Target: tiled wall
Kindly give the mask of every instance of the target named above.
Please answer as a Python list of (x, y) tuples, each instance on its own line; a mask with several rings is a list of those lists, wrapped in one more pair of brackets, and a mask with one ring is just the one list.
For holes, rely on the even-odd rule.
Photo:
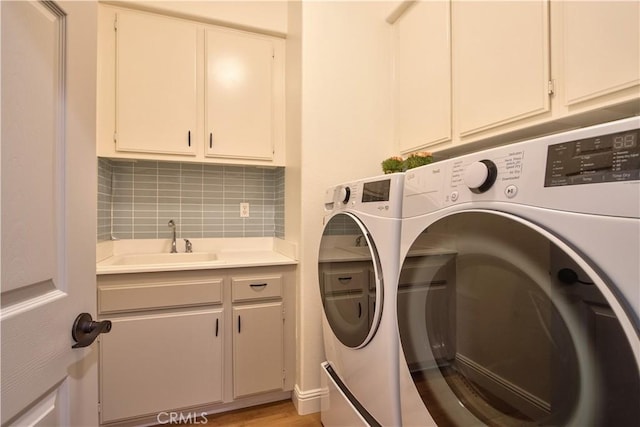
[[(252, 167), (149, 161), (134, 161), (99, 159), (98, 202), (98, 240), (109, 239), (111, 234), (119, 239), (170, 238), (170, 230), (167, 224), (171, 218), (176, 222), (179, 237), (188, 238), (229, 237), (262, 237), (267, 236), (284, 237), (284, 168), (269, 169)], [(250, 203), (250, 216), (244, 219), (239, 216), (241, 202)]]
[(97, 235), (98, 241), (109, 240), (111, 233), (112, 221), (111, 217), (112, 197), (112, 177), (113, 169), (110, 161), (106, 159), (98, 158), (98, 202), (97, 204), (98, 214)]

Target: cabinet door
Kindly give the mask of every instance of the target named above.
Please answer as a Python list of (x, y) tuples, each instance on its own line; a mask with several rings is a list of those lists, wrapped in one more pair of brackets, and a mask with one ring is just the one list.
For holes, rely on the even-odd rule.
[(195, 155), (197, 107), (196, 96), (197, 89), (196, 76), (197, 26), (179, 20), (131, 12), (121, 12), (117, 14), (116, 81), (116, 148), (120, 151)]
[(266, 37), (228, 30), (208, 29), (206, 33), (206, 132), (205, 139), (206, 155), (212, 157), (235, 158), (269, 160), (273, 158), (274, 119), (273, 108), (273, 69), (274, 49), (273, 42)]
[(275, 302), (252, 305), (233, 307), (234, 328), (233, 343), (233, 372), (234, 398), (269, 391), (283, 389), (283, 307), (282, 302)]
[(223, 374), (222, 365), (223, 321), (221, 308), (199, 311), (143, 315), (112, 319), (112, 331), (108, 334), (103, 334), (100, 339), (100, 365), (101, 419), (103, 423), (180, 408), (222, 401)]
[(566, 89), (566, 104), (571, 105), (634, 86), (640, 84), (640, 5), (637, 1), (617, 2), (562, 2), (563, 12), (563, 26), (564, 70)]
[(451, 137), (451, 49), (450, 26), (450, 1), (438, 1), (436, 2), (417, 2), (395, 23), (396, 43), (395, 74), (396, 100), (396, 127), (400, 153), (408, 153), (441, 142), (449, 141)]
[(452, 13), (454, 79), (456, 126), (461, 137), (545, 112), (549, 110), (548, 82), (549, 78), (549, 30), (548, 5), (546, 0), (508, 2), (476, 1), (453, 2)]

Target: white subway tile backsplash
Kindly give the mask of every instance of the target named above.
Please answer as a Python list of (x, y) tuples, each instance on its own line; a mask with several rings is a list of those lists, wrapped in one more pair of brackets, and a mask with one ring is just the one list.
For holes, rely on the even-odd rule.
[[(176, 223), (179, 237), (189, 238), (210, 237), (284, 237), (284, 168), (267, 169), (251, 167), (148, 161), (128, 161), (99, 158), (98, 163), (98, 241), (112, 238), (133, 239), (167, 238), (171, 235), (166, 223), (172, 218)], [(241, 202), (249, 202), (251, 217), (239, 218), (239, 206)]]

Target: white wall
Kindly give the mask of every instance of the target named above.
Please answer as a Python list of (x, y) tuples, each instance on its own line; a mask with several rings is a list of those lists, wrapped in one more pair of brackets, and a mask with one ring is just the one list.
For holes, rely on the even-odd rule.
[[(286, 43), (286, 62), (285, 66), (286, 84), (286, 152), (285, 185), (285, 240), (300, 243), (301, 239), (301, 119), (302, 99), (301, 87), (302, 71), (302, 22), (301, 18), (302, 8), (302, 3), (296, 0), (290, 2), (288, 9), (288, 33)], [(300, 396), (300, 381), (302, 345), (300, 338), (301, 313), (299, 309), (301, 305), (299, 290), (296, 294), (296, 379), (294, 394), (294, 401), (298, 407), (298, 402), (305, 398)], [(296, 272), (296, 284), (301, 283), (300, 274), (300, 268)]]
[[(330, 186), (349, 180), (381, 174), (380, 162), (393, 154), (392, 129), (392, 84), (391, 26), (385, 22), (391, 5), (387, 2), (329, 2), (304, 1), (302, 5), (301, 26), (302, 49), (300, 178), (301, 182), (300, 209), (301, 222), (300, 243), (299, 321), (298, 332), (301, 344), (297, 387), (302, 395), (312, 395), (320, 386), (320, 364), (324, 359), (321, 324), (322, 311), (317, 278), (317, 257), (322, 228), (324, 190)], [(320, 409), (309, 401), (307, 406), (298, 404), (298, 412), (305, 413)]]

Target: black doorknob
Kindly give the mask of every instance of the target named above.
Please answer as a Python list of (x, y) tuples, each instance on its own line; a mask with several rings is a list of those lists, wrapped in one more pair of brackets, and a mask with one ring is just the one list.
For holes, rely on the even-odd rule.
[(82, 313), (77, 316), (74, 322), (72, 329), (72, 336), (76, 343), (71, 348), (80, 348), (90, 346), (99, 334), (110, 332), (112, 325), (111, 321), (107, 320), (99, 322), (93, 320), (91, 314), (87, 313)]

